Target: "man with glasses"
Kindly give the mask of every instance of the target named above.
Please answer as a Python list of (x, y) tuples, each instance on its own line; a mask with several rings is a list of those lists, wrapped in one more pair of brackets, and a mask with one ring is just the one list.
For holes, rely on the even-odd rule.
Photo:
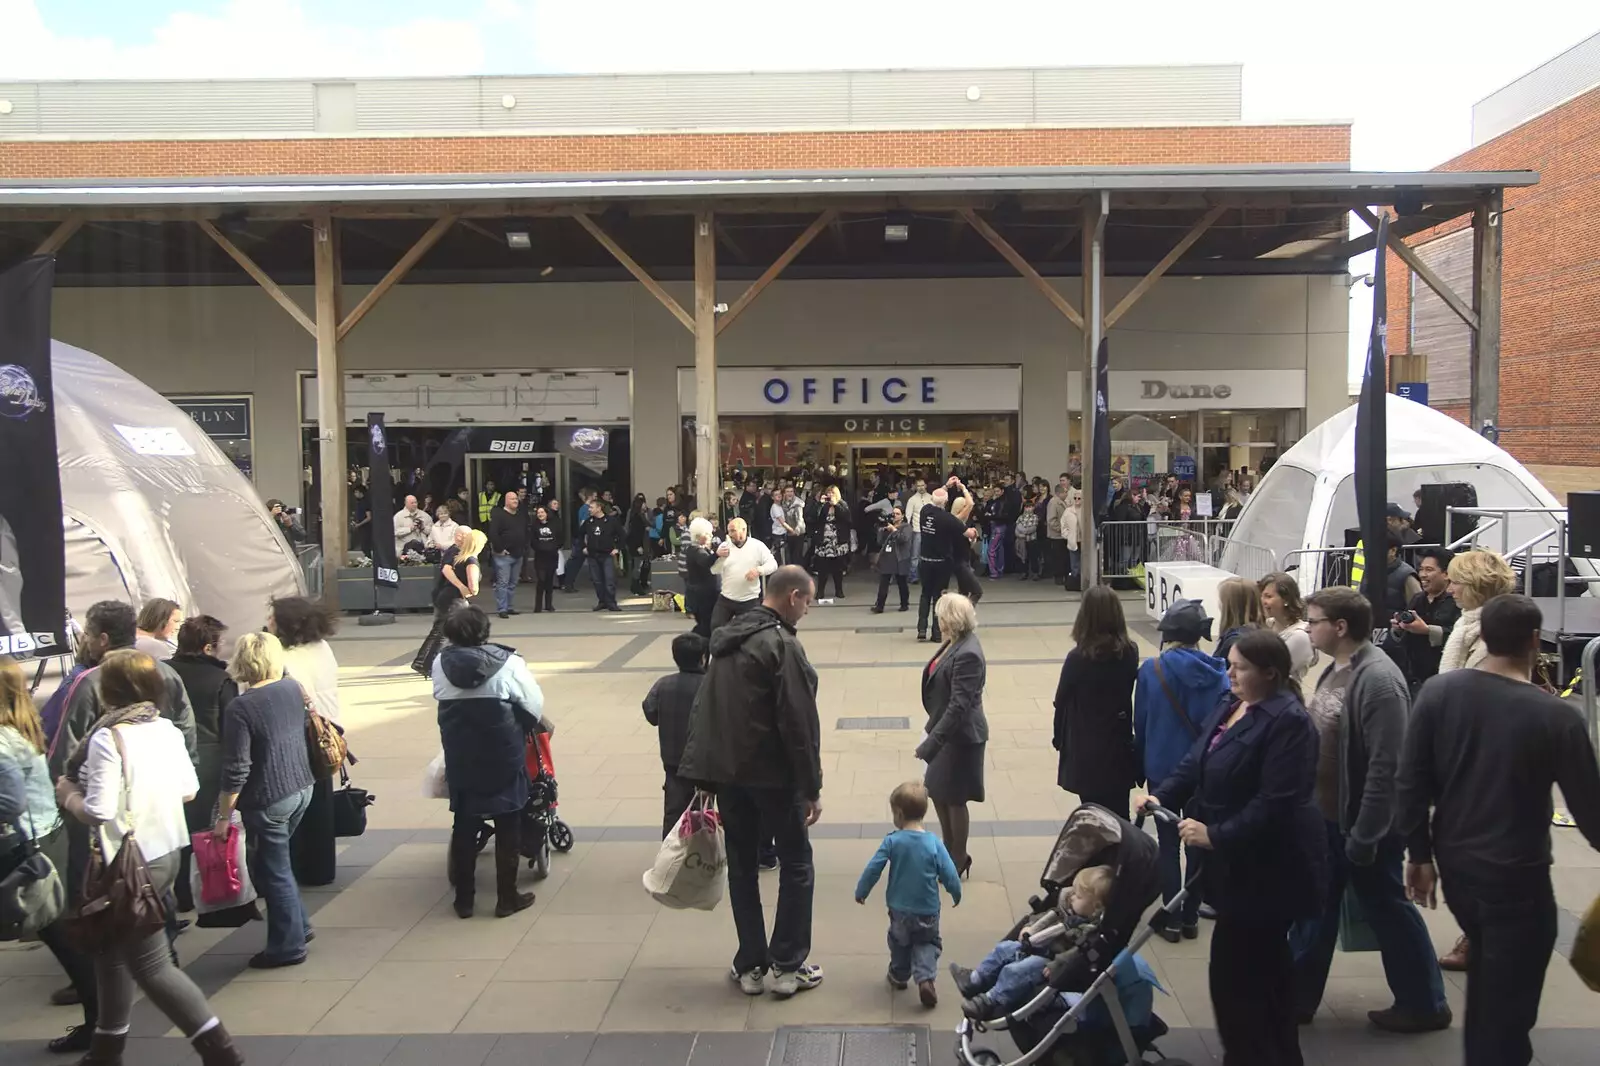
[[(1328, 821), (1330, 883), (1322, 916), (1296, 924), (1290, 935), (1296, 962), (1295, 991), (1300, 1022), (1309, 1024), (1321, 1000), (1338, 935), (1340, 904), (1348, 883), (1378, 941), (1386, 978), (1396, 1001), (1391, 1008), (1367, 1012), (1373, 1026), (1395, 1033), (1420, 1033), (1448, 1028), (1453, 1018), (1445, 998), (1442, 975), (1426, 926), (1408, 898), (1402, 872), (1404, 845), (1396, 825), (1396, 777), (1404, 742), (1410, 690), (1400, 668), (1371, 642), (1373, 611), (1368, 601), (1352, 588), (1336, 586), (1320, 590), (1308, 599), (1307, 623), (1312, 644), (1334, 661), (1319, 682), (1308, 708), (1319, 731), (1320, 752), (1316, 798)], [(1336, 709), (1328, 693), (1342, 684), (1343, 697)]]

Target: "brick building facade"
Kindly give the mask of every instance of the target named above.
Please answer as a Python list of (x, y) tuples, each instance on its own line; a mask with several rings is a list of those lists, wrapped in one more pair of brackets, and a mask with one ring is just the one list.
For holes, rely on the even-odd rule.
[[(1537, 114), (1436, 169), (1453, 171), (1529, 169), (1541, 174), (1537, 186), (1506, 190), (1503, 220), (1502, 327), (1499, 422), (1501, 444), (1540, 477), (1559, 498), (1572, 489), (1600, 489), (1600, 436), (1593, 431), (1600, 402), (1600, 85)], [(1421, 283), (1407, 286), (1408, 270), (1392, 252), (1388, 256), (1390, 352), (1409, 355), (1414, 337), (1411, 293), (1423, 291)], [(1471, 224), (1468, 219), (1414, 236), (1409, 242), (1425, 254), (1428, 244)], [(1464, 422), (1468, 417), (1465, 403), (1434, 404)]]

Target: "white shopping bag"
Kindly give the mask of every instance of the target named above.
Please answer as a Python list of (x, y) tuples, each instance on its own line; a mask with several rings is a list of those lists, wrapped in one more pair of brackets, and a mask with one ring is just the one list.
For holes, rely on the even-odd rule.
[(422, 794), (424, 798), (437, 799), (449, 799), (448, 783), (446, 778), (444, 753), (442, 749), (439, 753), (426, 767), (422, 782)]
[(663, 841), (653, 867), (643, 875), (643, 886), (657, 902), (674, 909), (714, 910), (723, 897), (726, 867), (726, 855), (720, 818), (715, 809), (715, 798), (707, 793), (697, 793), (672, 833)]

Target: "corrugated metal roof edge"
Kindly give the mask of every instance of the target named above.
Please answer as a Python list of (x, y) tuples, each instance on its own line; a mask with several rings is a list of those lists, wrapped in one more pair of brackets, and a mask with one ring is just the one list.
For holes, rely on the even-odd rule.
[(0, 206), (152, 205), (209, 203), (380, 202), (407, 200), (558, 199), (724, 197), (869, 194), (968, 193), (1000, 194), (1096, 191), (1223, 192), (1326, 190), (1423, 191), (1525, 187), (1538, 183), (1534, 171), (1468, 172), (1367, 172), (1322, 166), (1305, 168), (1029, 168), (1012, 170), (844, 171), (837, 172), (622, 175), (613, 177), (542, 175), (336, 177), (145, 180), (0, 180)]

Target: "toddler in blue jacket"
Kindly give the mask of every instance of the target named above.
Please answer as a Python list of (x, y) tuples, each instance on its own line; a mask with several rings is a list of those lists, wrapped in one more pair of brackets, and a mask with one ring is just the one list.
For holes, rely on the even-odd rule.
[(859, 905), (864, 903), (887, 865), (889, 873), (886, 895), (889, 918), (888, 942), (890, 958), (887, 980), (894, 989), (904, 990), (912, 980), (917, 984), (921, 1003), (930, 1009), (938, 1004), (935, 979), (942, 942), (939, 927), (940, 905), (939, 887), (942, 883), (957, 907), (963, 894), (957, 870), (942, 840), (922, 827), (930, 799), (922, 782), (910, 781), (897, 786), (889, 798), (896, 830), (887, 835), (862, 874), (854, 894)]

